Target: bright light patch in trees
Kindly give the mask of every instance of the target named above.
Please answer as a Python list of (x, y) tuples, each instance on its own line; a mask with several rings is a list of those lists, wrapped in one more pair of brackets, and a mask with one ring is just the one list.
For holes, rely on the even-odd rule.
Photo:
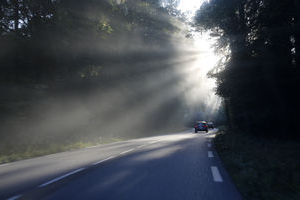
[(210, 37), (209, 32), (203, 33), (199, 33), (195, 32), (193, 38), (193, 45), (188, 47), (191, 48), (192, 52), (196, 52), (197, 53), (193, 56), (194, 60), (193, 62), (189, 62), (182, 70), (187, 71), (185, 79), (186, 84), (190, 86), (188, 90), (185, 91), (186, 98), (191, 107), (198, 104), (202, 102), (213, 110), (219, 107), (220, 100), (215, 94), (216, 80), (212, 78), (209, 78), (207, 74), (215, 67), (220, 59), (220, 56), (215, 54), (214, 50), (213, 45), (216, 41)]
[[(188, 51), (189, 61), (184, 64), (178, 69), (181, 74), (183, 74), (183, 79), (182, 88), (184, 88), (184, 92), (182, 94), (186, 101), (187, 106), (190, 110), (190, 114), (195, 114), (209, 120), (220, 106), (221, 100), (215, 93), (216, 84), (216, 80), (207, 76), (208, 72), (214, 68), (218, 63), (222, 56), (223, 55), (216, 55), (213, 46), (217, 41), (211, 37), (209, 32), (198, 32), (194, 30), (194, 28), (190, 27), (190, 32), (186, 41), (182, 41), (180, 49)], [(204, 2), (208, 2), (210, 0), (180, 0), (177, 5), (177, 9), (183, 13), (187, 20), (187, 27), (193, 20), (193, 18)], [(162, 0), (163, 6), (168, 6), (168, 0)]]
[(181, 0), (178, 6), (179, 9), (184, 12), (188, 11), (189, 12), (194, 12), (198, 9), (199, 9), (201, 5), (205, 0)]
[(208, 32), (204, 33), (199, 33), (194, 36), (194, 45), (196, 49), (196, 50), (200, 52), (199, 59), (199, 67), (202, 72), (202, 73), (206, 74), (213, 68), (214, 68), (218, 61), (220, 59), (218, 55), (215, 54), (213, 47), (213, 45), (216, 41), (210, 37)]
[(191, 19), (195, 14), (195, 13), (206, 0), (180, 0), (179, 4), (178, 5), (178, 9), (182, 12), (186, 14), (189, 19)]

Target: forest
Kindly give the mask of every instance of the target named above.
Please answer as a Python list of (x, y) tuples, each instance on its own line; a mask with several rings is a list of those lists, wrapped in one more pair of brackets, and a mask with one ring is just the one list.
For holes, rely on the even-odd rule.
[[(206, 158), (203, 163), (214, 163), (204, 147), (211, 148), (208, 153), (216, 152), (226, 170), (244, 199), (300, 199), (300, 174), (298, 125), (300, 109), (299, 83), (300, 77), (300, 2), (296, 0), (203, 0), (193, 12), (197, 13), (193, 18), (179, 9), (181, 0), (0, 0), (0, 164), (44, 155), (96, 146), (102, 144), (131, 139), (171, 133), (178, 133), (189, 139), (183, 139), (173, 148), (179, 166), (190, 162), (204, 168), (180, 168), (181, 171), (195, 169), (197, 176), (187, 178), (189, 183), (201, 175), (209, 176), (204, 170), (211, 170), (198, 159)], [(217, 128), (201, 135), (192, 133), (193, 125), (198, 120), (213, 121)], [(171, 159), (156, 149), (155, 161)], [(158, 150), (171, 148), (170, 143), (162, 142), (166, 146), (160, 146)], [(196, 48), (196, 37), (202, 38), (198, 44), (207, 48)], [(201, 190), (192, 187), (190, 194), (195, 194)], [(183, 143), (188, 140), (193, 142), (184, 149)], [(160, 172), (167, 169), (165, 164), (156, 165), (161, 167)], [(135, 148), (122, 152), (140, 151)], [(200, 149), (205, 150), (203, 155), (198, 154)], [(214, 41), (213, 47), (209, 47), (209, 42)], [(212, 69), (206, 66), (216, 63)], [(208, 88), (212, 82), (216, 88)], [(184, 152), (188, 152), (188, 156), (182, 156)], [(4, 173), (3, 177), (8, 177), (9, 173)], [(145, 174), (150, 174), (147, 167)], [(24, 173), (30, 168), (24, 168)]]
[(226, 106), (227, 114), (230, 126), (251, 134), (262, 136), (284, 138), (299, 138), (298, 129), (300, 105), (299, 93), (300, 70), (299, 68), (300, 60), (300, 22), (299, 1), (293, 0), (282, 1), (262, 0), (254, 1), (244, 0), (212, 0), (203, 4), (196, 17), (196, 23), (199, 30), (205, 29), (211, 31), (211, 35), (218, 38), (218, 43), (215, 50), (225, 55), (225, 57), (215, 69), (210, 72), (210, 76), (215, 77), (218, 83), (217, 93), (223, 98)]
[(202, 5), (195, 18), (196, 27), (200, 30), (209, 30), (212, 37), (216, 38), (218, 42), (215, 47), (216, 52), (225, 55), (218, 65), (208, 75), (217, 79), (217, 94), (223, 98), (228, 122), (228, 128), (216, 137), (214, 141), (215, 147), (232, 179), (245, 199), (272, 199), (285, 200), (299, 199), (299, 145), (299, 138), (298, 130), (300, 106), (299, 88), (300, 76), (300, 12), (299, 1), (295, 0), (276, 1), (272, 0), (210, 0)]
[(176, 47), (181, 37), (185, 38), (185, 31), (182, 20), (173, 16), (179, 12), (171, 5), (162, 7), (159, 0), (106, 0), (102, 1), (96, 0), (75, 1), (69, 0), (0, 0), (0, 62), (1, 70), (0, 77), (1, 87), (0, 112), (1, 124), (0, 128), (1, 142), (1, 153), (7, 154), (80, 141), (98, 141), (104, 138), (146, 136), (163, 130), (183, 127), (183, 118), (186, 107), (177, 84), (181, 80), (181, 76), (177, 69), (193, 52), (185, 52), (181, 50), (180, 56)]
[[(230, 127), (251, 135), (291, 139), (298, 138), (297, 130), (299, 107), (299, 77), (300, 47), (299, 2), (294, 0), (277, 2), (270, 0), (259, 1), (241, 0), (216, 0), (206, 1), (199, 9), (194, 22), (187, 22), (186, 16), (177, 9), (178, 0), (163, 1), (155, 0), (88, 0), (82, 1), (62, 0), (0, 0), (0, 93), (0, 120), (1, 152), (5, 154), (59, 144), (71, 143), (75, 141), (97, 141), (107, 137), (137, 137), (151, 135), (160, 131), (171, 130), (191, 126), (195, 117), (190, 112), (197, 109), (204, 111), (209, 109), (203, 101), (207, 94), (199, 95), (199, 102), (191, 108), (186, 100), (186, 91), (192, 90), (191, 85), (182, 84), (188, 73), (182, 69), (200, 53), (182, 46), (189, 46), (190, 31), (186, 24), (192, 24), (199, 33), (209, 31), (212, 38), (216, 38), (215, 53), (223, 56), (217, 66), (209, 72), (208, 76), (217, 80), (216, 94), (222, 98), (223, 103), (220, 109), (209, 115), (201, 115), (202, 119), (225, 123), (224, 114)], [(163, 7), (161, 2), (168, 2)]]

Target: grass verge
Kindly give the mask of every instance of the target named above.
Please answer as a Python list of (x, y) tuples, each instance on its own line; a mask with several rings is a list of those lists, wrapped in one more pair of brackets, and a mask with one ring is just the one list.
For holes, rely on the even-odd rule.
[(299, 160), (300, 150), (299, 141), (285, 141), (273, 139), (264, 139), (249, 135), (240, 133), (236, 131), (230, 131), (226, 130), (221, 130), (214, 140), (215, 147), (227, 170), (244, 198), (248, 200), (293, 200), (300, 199), (300, 158)]
[(167, 134), (169, 133), (182, 131), (188, 129), (185, 127), (176, 128), (161, 130), (153, 130), (152, 134), (148, 134), (137, 136), (139, 135), (133, 136), (135, 135), (129, 136), (117, 136), (115, 137), (109, 136), (94, 138), (85, 138), (79, 139), (79, 138), (67, 141), (63, 139), (57, 139), (57, 141), (47, 142), (41, 139), (37, 142), (30, 138), (23, 143), (17, 140), (13, 140), (16, 142), (5, 143), (0, 141), (0, 164), (3, 164), (15, 161), (37, 157), (56, 153), (78, 149), (89, 147), (97, 145), (105, 144), (137, 138), (155, 136), (163, 134)]
[(84, 148), (88, 147), (102, 144), (106, 144), (125, 140), (127, 139), (123, 138), (101, 138), (101, 139), (90, 141), (75, 141), (67, 143), (55, 143), (40, 145), (27, 145), (23, 146), (17, 145), (13, 147), (11, 146), (5, 150), (2, 150), (0, 154), (0, 164), (26, 159), (32, 158), (40, 156), (52, 154), (66, 151)]

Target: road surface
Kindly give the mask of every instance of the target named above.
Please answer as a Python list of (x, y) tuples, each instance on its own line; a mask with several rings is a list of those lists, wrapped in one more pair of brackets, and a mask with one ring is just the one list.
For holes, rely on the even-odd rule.
[(212, 130), (208, 133), (201, 133), (195, 134), (190, 130), (178, 133), (132, 140), (110, 144), (96, 146), (84, 149), (66, 152), (0, 165), (0, 199), (45, 199), (49, 200), (66, 199), (74, 199), (139, 200), (157, 199), (168, 200), (194, 200), (198, 199), (211, 200), (237, 200), (241, 197), (223, 167), (210, 141), (216, 130)]

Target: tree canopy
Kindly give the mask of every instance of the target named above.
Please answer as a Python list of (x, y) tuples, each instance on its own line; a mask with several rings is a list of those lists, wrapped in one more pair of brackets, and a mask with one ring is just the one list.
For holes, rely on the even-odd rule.
[(225, 69), (214, 70), (211, 75), (217, 78), (218, 85), (217, 93), (224, 98), (231, 124), (231, 125), (243, 130), (250, 130), (253, 134), (286, 137), (298, 137), (297, 131), (299, 107), (299, 95), (297, 94), (299, 90), (300, 72), (299, 63), (300, 65), (300, 27), (299, 2), (292, 0), (283, 1), (263, 0), (212, 0), (203, 4), (196, 17), (196, 23), (198, 27), (211, 31), (213, 36), (218, 37), (219, 42), (216, 49), (220, 52), (227, 54), (228, 58), (224, 61)]
[[(1, 150), (12, 149), (16, 141), (23, 146), (45, 145), (72, 140), (89, 139), (96, 139), (103, 136), (107, 137), (151, 134), (168, 126), (182, 116), (183, 109), (181, 96), (175, 91), (176, 83), (180, 78), (176, 71), (172, 60), (177, 56), (173, 41), (173, 35), (181, 31), (180, 22), (172, 16), (172, 6), (162, 7), (159, 0), (86, 0), (82, 1), (68, 0), (0, 0), (0, 90), (1, 94), (0, 105), (0, 120)], [(121, 130), (117, 131), (116, 126), (116, 120), (118, 125)]]
[(167, 45), (169, 34), (173, 33), (177, 28), (171, 21), (164, 9), (159, 5), (159, 1), (134, 1), (130, 0), (124, 1), (107, 0), (103, 1), (88, 0), (79, 2), (70, 0), (49, 0), (45, 1), (29, 0), (1, 0), (0, 9), (0, 41), (2, 47), (0, 51), (1, 65), (2, 66), (0, 78), (1, 82), (38, 83), (53, 83), (57, 80), (67, 79), (71, 77), (80, 79), (95, 78), (99, 72), (100, 68), (95, 66), (103, 65), (104, 60), (109, 60), (109, 56), (113, 54), (125, 56), (130, 51), (128, 47), (132, 49), (138, 49), (135, 47), (145, 44), (149, 46), (161, 45)]

